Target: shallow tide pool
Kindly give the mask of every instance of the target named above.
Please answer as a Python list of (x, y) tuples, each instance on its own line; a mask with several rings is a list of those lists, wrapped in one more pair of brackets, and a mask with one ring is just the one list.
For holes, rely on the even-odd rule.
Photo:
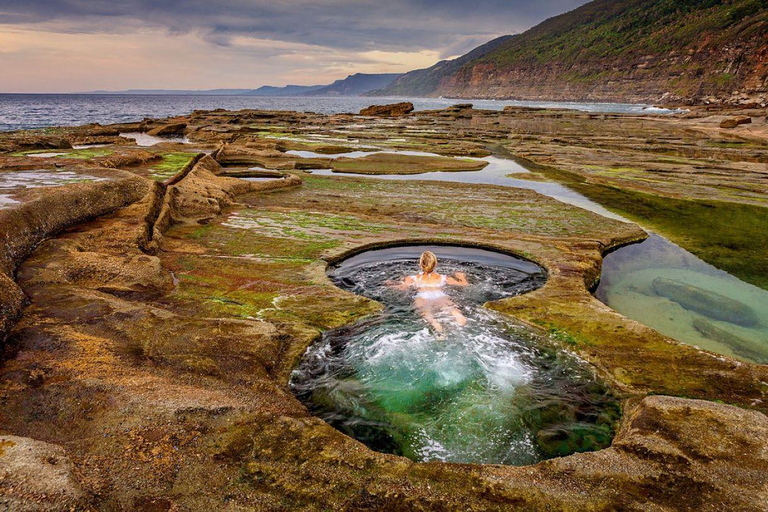
[(35, 169), (33, 170), (9, 171), (0, 172), (0, 209), (11, 208), (21, 204), (20, 200), (14, 198), (14, 193), (26, 189), (49, 187), (58, 187), (73, 183), (107, 181), (111, 178), (95, 176), (74, 171), (46, 169)]
[(190, 141), (185, 137), (162, 137), (150, 135), (146, 133), (136, 132), (126, 132), (118, 134), (122, 137), (134, 140), (139, 147), (149, 147), (159, 143), (165, 142), (182, 143), (186, 144)]
[(594, 294), (602, 301), (626, 316), (645, 324), (670, 337), (713, 351), (747, 361), (768, 364), (768, 292), (745, 282), (705, 262), (658, 235), (652, 234), (648, 239), (640, 243), (627, 246), (604, 257), (602, 279)]
[[(541, 267), (521, 259), (477, 249), (415, 246), (365, 252), (331, 269), (330, 276), (338, 286), (384, 303), (384, 312), (355, 325), (328, 332), (308, 350), (291, 379), (291, 388), (313, 413), (341, 431), (380, 451), (403, 455), (415, 461), (438, 461), (524, 465), (569, 453), (603, 448), (610, 443), (620, 407), (606, 387), (596, 381), (587, 365), (574, 356), (552, 348), (545, 337), (481, 306), (487, 301), (517, 295), (539, 287), (546, 279)], [(463, 328), (444, 317), (445, 335), (436, 334), (413, 308), (413, 293), (396, 289), (386, 283), (417, 272), (417, 258), (425, 248), (434, 251), (440, 260), (438, 270), (449, 274), (461, 270), (468, 275), (470, 287), (448, 289), (451, 298), (469, 320)]]
[[(620, 313), (679, 341), (750, 362), (768, 364), (768, 292), (743, 281), (703, 261), (689, 252), (657, 234), (652, 234), (647, 241), (617, 249), (605, 257), (599, 286), (596, 291), (597, 298)], [(414, 175), (380, 175), (348, 174), (343, 175), (377, 179), (446, 181), (507, 186), (532, 190), (558, 200), (593, 212), (605, 217), (628, 222), (628, 220), (560, 183), (514, 178), (531, 172), (512, 160), (492, 156), (483, 158), (489, 164), (480, 171), (456, 172), (430, 172)], [(717, 309), (729, 308), (750, 309), (755, 321), (735, 323), (718, 314)], [(341, 175), (329, 169), (317, 169), (311, 173), (322, 175)], [(683, 295), (700, 297), (709, 306), (698, 304)], [(333, 156), (363, 156), (354, 153)]]

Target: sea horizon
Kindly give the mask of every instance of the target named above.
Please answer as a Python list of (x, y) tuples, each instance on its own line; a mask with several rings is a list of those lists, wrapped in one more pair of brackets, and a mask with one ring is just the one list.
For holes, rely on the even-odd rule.
[(408, 101), (413, 103), (416, 110), (437, 110), (462, 102), (471, 102), (477, 109), (500, 110), (507, 106), (514, 106), (538, 108), (559, 108), (598, 113), (647, 114), (677, 114), (685, 110), (656, 107), (650, 104), (610, 102), (574, 102), (476, 99), (466, 98), (336, 96), (263, 96), (247, 95), (91, 93), (0, 93), (0, 128), (2, 132), (60, 126), (75, 126), (94, 123), (107, 124), (138, 122), (145, 118), (162, 118), (188, 114), (196, 110), (212, 110), (218, 108), (229, 110), (255, 109), (262, 110), (281, 110), (327, 114), (356, 113), (369, 105)]

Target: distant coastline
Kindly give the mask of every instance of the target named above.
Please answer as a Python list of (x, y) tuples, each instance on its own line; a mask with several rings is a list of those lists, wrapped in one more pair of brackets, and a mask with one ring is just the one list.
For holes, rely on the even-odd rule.
[(203, 90), (181, 89), (131, 89), (115, 91), (101, 90), (78, 92), (72, 94), (97, 95), (169, 95), (224, 96), (288, 97), (299, 96), (314, 96), (318, 97), (333, 96), (360, 96), (373, 91), (383, 89), (390, 85), (394, 80), (400, 77), (401, 73), (382, 73), (376, 74), (356, 73), (328, 84), (306, 86), (302, 85), (271, 86), (267, 85), (252, 89), (242, 88), (223, 88)]
[(0, 93), (0, 131), (81, 125), (93, 123), (110, 124), (140, 121), (145, 118), (161, 118), (186, 115), (196, 110), (211, 110), (219, 108), (230, 110), (249, 109), (312, 112), (325, 114), (356, 113), (369, 105), (411, 100), (417, 110), (439, 110), (458, 103), (472, 102), (477, 109), (500, 110), (509, 105), (525, 107), (570, 109), (588, 112), (636, 114), (673, 114), (679, 111), (640, 104), (507, 101), (436, 98), (375, 98), (356, 96), (317, 97), (307, 96), (267, 97), (236, 95), (113, 94), (10, 94)]

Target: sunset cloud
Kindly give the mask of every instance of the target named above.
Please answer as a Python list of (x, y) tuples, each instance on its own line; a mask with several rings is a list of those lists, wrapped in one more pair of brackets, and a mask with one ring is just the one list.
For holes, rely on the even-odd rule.
[(312, 84), (329, 82), (354, 72), (402, 72), (430, 65), (442, 59), (458, 55), (499, 35), (519, 32), (550, 16), (579, 6), (583, 0), (496, 1), (478, 0), (469, 5), (462, 1), (409, 1), (333, 0), (322, 2), (303, 0), (227, 0), (215, 2), (200, 0), (128, 0), (119, 2), (102, 0), (6, 0), (0, 8), (0, 61), (9, 72), (0, 81), (1, 92), (65, 92), (100, 89), (155, 88), (249, 88), (263, 85)]

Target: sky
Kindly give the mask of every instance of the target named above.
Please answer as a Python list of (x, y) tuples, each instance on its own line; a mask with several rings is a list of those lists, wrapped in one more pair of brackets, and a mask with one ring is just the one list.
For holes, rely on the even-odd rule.
[(396, 73), (430, 66), (440, 60), (456, 57), (500, 35), (519, 33), (551, 16), (574, 9), (587, 0), (148, 0), (0, 0), (0, 92), (71, 92), (95, 90), (253, 88), (263, 85), (322, 85), (354, 73)]

